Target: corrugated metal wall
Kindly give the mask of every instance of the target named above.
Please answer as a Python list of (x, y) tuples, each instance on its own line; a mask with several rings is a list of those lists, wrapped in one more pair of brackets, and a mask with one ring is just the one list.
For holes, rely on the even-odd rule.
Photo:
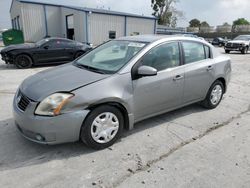
[(22, 13), (22, 4), (20, 2), (14, 1), (13, 2), (13, 3), (11, 11), (10, 10), (11, 19), (12, 21), (15, 17), (16, 19), (19, 15), (19, 21), (20, 29), (23, 29), (23, 25), (22, 16), (23, 18)]
[(145, 34), (154, 34), (155, 28), (155, 20), (151, 19), (137, 18), (127, 17), (127, 31), (126, 35), (133, 35), (134, 33)]
[(100, 14), (92, 13), (93, 14), (88, 14), (89, 36), (89, 41), (95, 45), (98, 45), (104, 42), (105, 41), (109, 40), (109, 31), (116, 31), (116, 38), (120, 37), (125, 35), (125, 17), (123, 16), (117, 16)]
[(48, 34), (49, 36), (58, 37), (62, 37), (61, 22), (61, 9), (60, 7), (50, 6), (45, 6), (47, 20)]
[(25, 41), (31, 42), (35, 42), (46, 36), (46, 31), (45, 20), (44, 9), (42, 5), (28, 4), (24, 3), (23, 5), (22, 3), (23, 9), (22, 8), (23, 15), (23, 19), (24, 33)]
[[(20, 24), (23, 29), (25, 41), (31, 42), (35, 42), (43, 38), (47, 35), (55, 37), (67, 37), (66, 20), (66, 15), (73, 15), (74, 20), (75, 40), (82, 42), (90, 42), (94, 44), (94, 45), (98, 45), (108, 40), (110, 40), (109, 35), (110, 31), (116, 31), (116, 38), (118, 38), (126, 35), (141, 34), (153, 34), (155, 30), (155, 19), (138, 18), (120, 15), (110, 15), (98, 13), (94, 13), (86, 12), (78, 10), (56, 6), (42, 5), (27, 3), (21, 3), (14, 1), (11, 11), (11, 17), (20, 16)], [(45, 21), (45, 17), (47, 18)]]

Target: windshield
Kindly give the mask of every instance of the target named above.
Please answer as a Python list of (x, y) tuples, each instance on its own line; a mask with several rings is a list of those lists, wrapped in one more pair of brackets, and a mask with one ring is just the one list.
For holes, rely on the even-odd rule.
[(36, 41), (36, 45), (40, 46), (44, 44), (50, 40), (48, 39), (43, 39), (41, 40), (37, 42)]
[(139, 42), (125, 41), (110, 41), (98, 47), (76, 61), (75, 64), (77, 67), (88, 69), (88, 70), (104, 74), (111, 74), (115, 73), (119, 70), (133, 58), (139, 51), (145, 47), (146, 43)]
[(250, 36), (244, 36), (242, 35), (237, 37), (233, 40), (243, 40), (247, 41), (250, 40)]

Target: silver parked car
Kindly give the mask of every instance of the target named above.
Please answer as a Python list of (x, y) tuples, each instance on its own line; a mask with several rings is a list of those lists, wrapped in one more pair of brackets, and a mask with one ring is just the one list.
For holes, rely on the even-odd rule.
[(90, 147), (100, 149), (110, 146), (118, 139), (124, 129), (132, 129), (136, 122), (194, 103), (199, 102), (209, 109), (215, 108), (220, 102), (230, 80), (231, 68), (230, 58), (220, 55), (213, 46), (203, 40), (192, 38), (176, 36), (162, 36), (146, 35), (140, 36), (126, 37), (107, 42), (71, 63), (41, 72), (25, 80), (20, 86), (15, 96), (13, 104), (14, 119), (19, 130), (24, 137), (35, 142), (45, 144), (56, 144), (81, 140)]

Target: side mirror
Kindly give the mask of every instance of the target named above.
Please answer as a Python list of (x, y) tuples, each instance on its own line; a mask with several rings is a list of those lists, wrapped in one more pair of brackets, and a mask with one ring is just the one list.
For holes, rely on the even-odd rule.
[(45, 49), (49, 49), (49, 46), (45, 45), (47, 46), (42, 47)]
[(137, 76), (138, 75), (140, 77), (154, 76), (157, 75), (157, 70), (155, 68), (148, 66), (142, 66), (138, 68)]

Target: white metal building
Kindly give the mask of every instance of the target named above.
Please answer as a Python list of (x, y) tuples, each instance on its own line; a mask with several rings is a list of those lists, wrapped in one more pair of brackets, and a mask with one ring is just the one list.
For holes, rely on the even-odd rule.
[(10, 10), (13, 28), (23, 30), (25, 41), (30, 42), (35, 42), (47, 36), (60, 37), (72, 39), (82, 42), (88, 42), (97, 45), (107, 40), (129, 35), (146, 34), (152, 34), (156, 33), (156, 18), (112, 11), (100, 9), (95, 9), (80, 7), (69, 6), (53, 4), (46, 2), (34, 0), (12, 0), (12, 4)]

